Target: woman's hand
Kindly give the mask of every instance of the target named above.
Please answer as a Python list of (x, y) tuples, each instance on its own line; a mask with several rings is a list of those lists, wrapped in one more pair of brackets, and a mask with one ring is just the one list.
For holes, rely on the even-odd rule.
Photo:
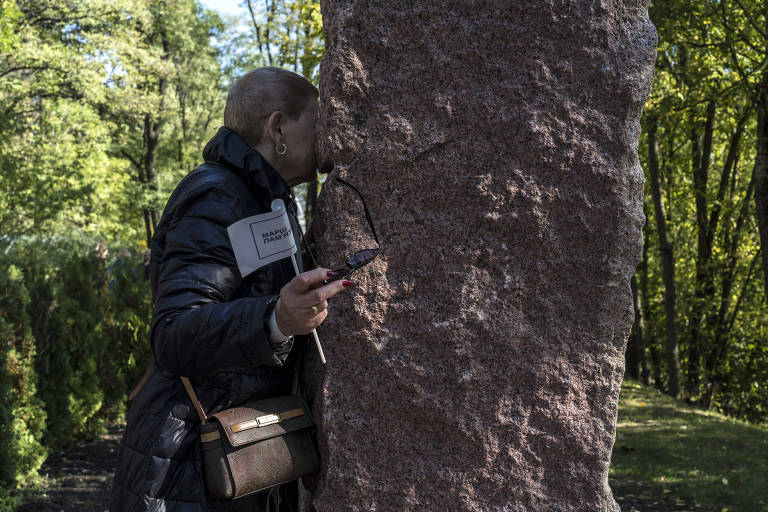
[(327, 300), (343, 289), (351, 285), (351, 281), (345, 280), (337, 280), (323, 286), (315, 287), (334, 274), (331, 270), (323, 268), (317, 268), (298, 275), (282, 288), (275, 309), (276, 320), (280, 331), (287, 336), (309, 333), (323, 322), (327, 315)]

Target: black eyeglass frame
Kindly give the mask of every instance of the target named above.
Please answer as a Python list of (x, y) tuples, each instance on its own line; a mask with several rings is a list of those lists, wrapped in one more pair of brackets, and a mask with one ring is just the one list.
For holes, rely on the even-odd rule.
[[(334, 276), (324, 281), (324, 284), (341, 279), (345, 279), (351, 275), (351, 273), (365, 266), (375, 260), (381, 252), (382, 247), (380, 243), (367, 205), (361, 193), (352, 184), (334, 175), (335, 180), (352, 189), (359, 197), (363, 205), (365, 216), (377, 245), (376, 248), (365, 249), (357, 251), (345, 261), (347, 268), (343, 269), (334, 270)], [(315, 267), (319, 267), (304, 237), (303, 231), (299, 228), (302, 242), (306, 248), (312, 262)], [(358, 256), (364, 253), (368, 253), (364, 257)], [(358, 262), (355, 258), (360, 258)]]

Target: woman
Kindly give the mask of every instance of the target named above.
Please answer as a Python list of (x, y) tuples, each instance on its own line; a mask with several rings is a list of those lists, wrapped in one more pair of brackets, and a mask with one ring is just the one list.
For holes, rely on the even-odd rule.
[(152, 241), (150, 271), (153, 296), (151, 343), (157, 365), (132, 403), (120, 449), (111, 505), (111, 512), (155, 511), (296, 510), (295, 485), (290, 484), (229, 502), (214, 502), (206, 496), (199, 440), (200, 421), (179, 377), (190, 377), (199, 400), (210, 414), (252, 400), (290, 393), (298, 344), (292, 336), (306, 334), (326, 319), (327, 299), (352, 283), (343, 279), (321, 286), (334, 273), (321, 267), (296, 276), (289, 258), (268, 265), (243, 278), (239, 273), (226, 228), (240, 219), (269, 211), (272, 199), (283, 198), (296, 228), (295, 209), (289, 187), (315, 179), (314, 125), (317, 113), (317, 89), (303, 77), (279, 68), (261, 68), (244, 75), (228, 94), (223, 126), (203, 151), (205, 163), (186, 176), (171, 195)]

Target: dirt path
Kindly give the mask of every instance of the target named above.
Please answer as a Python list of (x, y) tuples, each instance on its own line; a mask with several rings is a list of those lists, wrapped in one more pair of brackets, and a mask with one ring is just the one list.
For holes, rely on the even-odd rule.
[[(23, 491), (23, 503), (16, 512), (104, 512), (108, 510), (113, 475), (118, 447), (122, 434), (122, 424), (109, 428), (109, 433), (96, 440), (77, 444), (60, 453), (53, 454), (43, 466), (41, 473), (44, 477), (43, 485), (39, 489)], [(710, 512), (710, 510), (688, 505), (667, 495), (660, 495), (653, 489), (629, 480), (615, 481), (611, 482), (615, 497), (623, 512)]]
[(16, 512), (102, 512), (108, 509), (117, 452), (123, 429), (122, 424), (108, 428), (108, 433), (97, 440), (78, 443), (59, 453), (52, 454), (39, 473), (44, 476), (43, 484), (39, 489), (27, 490), (22, 493), (23, 502)]

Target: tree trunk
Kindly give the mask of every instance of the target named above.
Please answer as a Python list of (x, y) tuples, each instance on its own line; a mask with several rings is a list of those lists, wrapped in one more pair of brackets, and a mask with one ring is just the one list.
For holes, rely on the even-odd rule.
[(311, 53), (309, 48), (311, 44), (310, 33), (310, 27), (308, 23), (303, 26), (303, 44), (301, 62), (302, 60), (302, 73), (304, 77), (311, 80), (312, 74), (312, 69), (309, 65), (311, 58)]
[[(636, 275), (639, 277), (639, 290), (638, 301), (643, 321), (644, 335), (644, 343), (649, 349), (656, 387), (660, 387), (661, 380), (661, 358), (655, 342), (646, 334), (645, 326), (651, 317), (649, 305), (649, 295), (650, 297), (648, 278), (648, 240), (647, 229), (644, 229), (644, 241), (642, 259)], [(644, 365), (641, 372), (642, 381), (646, 386), (650, 384), (650, 370), (647, 360), (644, 356), (642, 360)], [(645, 199), (644, 201), (644, 210), (645, 208)]]
[[(161, 125), (159, 117), (163, 110), (167, 90), (168, 80), (167, 74), (163, 74), (160, 78), (158, 85), (158, 90), (160, 98), (158, 108), (158, 112), (153, 115), (148, 114), (145, 116), (144, 131), (145, 146), (144, 161), (145, 176), (150, 190), (154, 191), (158, 190), (155, 165)], [(161, 43), (164, 51), (163, 58), (168, 61), (170, 52), (168, 36), (162, 26), (160, 30)], [(155, 208), (149, 210), (153, 233), (157, 227), (159, 214)]]
[(149, 210), (143, 209), (143, 215), (145, 231), (146, 238), (147, 248), (151, 248), (151, 241), (154, 231), (151, 223), (150, 214)]
[[(713, 261), (710, 265), (711, 293), (708, 294), (706, 300), (708, 304), (715, 302), (714, 278), (717, 273), (721, 279), (719, 308), (715, 311), (712, 307), (706, 316), (704, 324), (710, 327), (713, 337), (712, 341), (703, 354), (704, 358), (703, 374), (706, 387), (700, 401), (708, 408), (711, 404), (713, 384), (717, 368), (725, 355), (724, 344), (726, 335), (729, 330), (728, 317), (739, 256), (738, 251), (741, 239), (749, 212), (749, 208), (755, 180), (751, 179), (743, 198), (740, 210), (734, 227), (723, 231), (723, 242), (724, 262), (716, 272)], [(730, 181), (731, 196), (728, 200), (733, 201), (733, 194), (737, 166), (739, 142), (749, 113), (747, 109), (738, 121), (735, 132), (731, 137), (727, 156), (722, 171), (716, 200), (709, 219), (708, 241), (710, 252), (723, 203)]]
[(759, 256), (759, 250), (753, 258), (743, 283), (742, 288), (733, 310), (730, 316), (730, 321), (726, 322), (716, 333), (716, 343), (714, 349), (715, 356), (712, 371), (711, 383), (707, 391), (705, 406), (710, 407), (713, 398), (722, 384), (727, 381), (729, 374), (724, 368), (724, 364), (727, 354), (728, 344), (727, 334), (731, 329), (738, 313), (747, 290), (748, 285), (752, 278), (752, 274)]
[(667, 365), (668, 381), (666, 390), (669, 395), (678, 398), (680, 391), (680, 370), (677, 328), (676, 307), (675, 274), (673, 248), (668, 236), (659, 176), (658, 147), (656, 136), (658, 122), (656, 118), (650, 118), (648, 131), (649, 169), (651, 176), (651, 188), (658, 235), (663, 268), (663, 280), (665, 288), (666, 336), (665, 352)]
[(273, 61), (271, 51), (271, 43), (270, 39), (271, 25), (273, 21), (274, 15), (274, 9), (275, 5), (274, 0), (265, 0), (265, 10), (267, 17), (267, 21), (265, 29), (265, 43), (267, 59), (269, 66), (273, 66)]
[[(739, 258), (738, 250), (748, 214), (754, 183), (753, 178), (747, 188), (735, 226), (732, 231), (726, 231), (724, 244), (726, 253), (724, 267), (720, 273), (722, 277), (720, 303), (717, 315), (713, 343), (705, 362), (707, 387), (703, 402), (706, 407), (710, 408), (717, 381), (722, 381), (719, 369), (727, 354), (727, 335), (731, 328), (737, 314), (741, 299), (737, 303), (732, 312), (730, 310), (733, 286), (737, 272), (737, 265)], [(749, 280), (752, 273), (755, 261), (754, 258), (745, 282)]]
[(753, 174), (754, 178), (756, 215), (759, 233), (762, 258), (763, 279), (765, 295), (768, 299), (768, 73), (764, 72), (760, 85), (760, 95), (758, 103), (757, 120), (757, 132), (756, 145), (757, 153), (755, 161)]
[(188, 125), (186, 114), (186, 100), (187, 92), (182, 89), (181, 84), (177, 84), (177, 94), (178, 98), (180, 115), (181, 133), (178, 142), (178, 162), (180, 167), (184, 168), (184, 161), (183, 148), (187, 139)]
[[(155, 165), (157, 148), (159, 143), (159, 123), (152, 120), (148, 113), (145, 118), (144, 129), (145, 148), (143, 161), (145, 170), (146, 182), (150, 190), (154, 191), (157, 190), (157, 185)], [(149, 211), (153, 232), (157, 226), (157, 211), (152, 207)], [(164, 85), (165, 79), (161, 79), (161, 94), (164, 94)]]
[(637, 380), (639, 380), (648, 373), (647, 363), (645, 355), (643, 320), (637, 281), (636, 275), (633, 275), (631, 281), (635, 319), (633, 327), (632, 334), (629, 339), (626, 355), (626, 364), (625, 375)]
[(697, 249), (696, 272), (693, 307), (691, 312), (686, 379), (688, 396), (693, 398), (698, 395), (700, 382), (702, 345), (702, 320), (709, 297), (713, 291), (710, 266), (711, 248), (710, 230), (707, 207), (707, 195), (708, 173), (711, 153), (715, 111), (715, 102), (710, 100), (707, 106), (707, 114), (703, 139), (703, 145), (696, 129), (696, 122), (692, 118), (692, 168), (695, 198), (697, 228)]
[(257, 43), (259, 48), (259, 52), (262, 56), (264, 53), (262, 42), (261, 31), (257, 21), (255, 15), (254, 9), (251, 0), (247, 0), (246, 4), (250, 13), (251, 19), (256, 33)]

